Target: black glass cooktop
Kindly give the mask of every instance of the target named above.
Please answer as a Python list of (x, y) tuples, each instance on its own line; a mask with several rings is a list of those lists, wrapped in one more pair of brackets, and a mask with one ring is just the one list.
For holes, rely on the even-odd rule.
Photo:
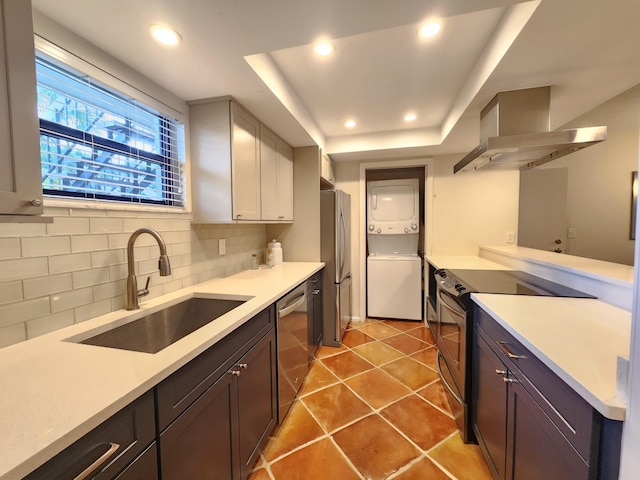
[(596, 298), (591, 295), (565, 286), (521, 271), (493, 270), (446, 270), (447, 277), (445, 277), (448, 284), (452, 284), (460, 296), (466, 293), (485, 293), (519, 295), (568, 297), (583, 298)]

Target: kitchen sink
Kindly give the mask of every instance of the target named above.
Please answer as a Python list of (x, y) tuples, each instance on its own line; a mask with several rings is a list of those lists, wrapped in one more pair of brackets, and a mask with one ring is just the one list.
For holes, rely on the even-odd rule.
[(135, 351), (149, 353), (156, 353), (168, 346), (244, 303), (247, 300), (237, 300), (202, 298), (192, 298), (182, 302), (128, 323), (119, 326), (81, 341), (78, 343)]

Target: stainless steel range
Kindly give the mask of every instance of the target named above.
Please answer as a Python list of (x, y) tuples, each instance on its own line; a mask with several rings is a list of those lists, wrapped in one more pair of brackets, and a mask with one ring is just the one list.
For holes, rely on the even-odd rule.
[(437, 364), (439, 373), (458, 427), (462, 433), (465, 442), (475, 442), (469, 417), (471, 396), (471, 356), (473, 313), (473, 303), (470, 297), (470, 293), (481, 293), (588, 298), (595, 298), (590, 295), (520, 271), (498, 270), (453, 270), (439, 269), (434, 272), (435, 287), (432, 291), (435, 295), (435, 313), (432, 317), (434, 334), (438, 348)]

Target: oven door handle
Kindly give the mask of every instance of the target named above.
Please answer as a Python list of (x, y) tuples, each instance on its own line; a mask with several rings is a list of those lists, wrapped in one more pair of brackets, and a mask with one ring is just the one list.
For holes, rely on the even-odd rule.
[(438, 294), (441, 304), (446, 307), (451, 311), (461, 316), (465, 316), (465, 310), (460, 307), (456, 301), (452, 299), (451, 295), (441, 290), (439, 290)]
[(445, 387), (456, 400), (459, 404), (464, 404), (464, 402), (456, 392), (452, 388), (447, 382), (443, 374), (440, 363), (442, 355), (438, 348), (437, 355), (436, 364), (439, 376), (440, 376), (442, 383)]

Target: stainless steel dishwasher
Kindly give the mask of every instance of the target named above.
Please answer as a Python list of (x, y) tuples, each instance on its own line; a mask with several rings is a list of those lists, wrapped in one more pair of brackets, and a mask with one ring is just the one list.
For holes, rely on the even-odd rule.
[(282, 422), (305, 378), (309, 367), (309, 349), (306, 286), (306, 281), (294, 289), (276, 303), (277, 317), (278, 369), (279, 411), (278, 421)]

